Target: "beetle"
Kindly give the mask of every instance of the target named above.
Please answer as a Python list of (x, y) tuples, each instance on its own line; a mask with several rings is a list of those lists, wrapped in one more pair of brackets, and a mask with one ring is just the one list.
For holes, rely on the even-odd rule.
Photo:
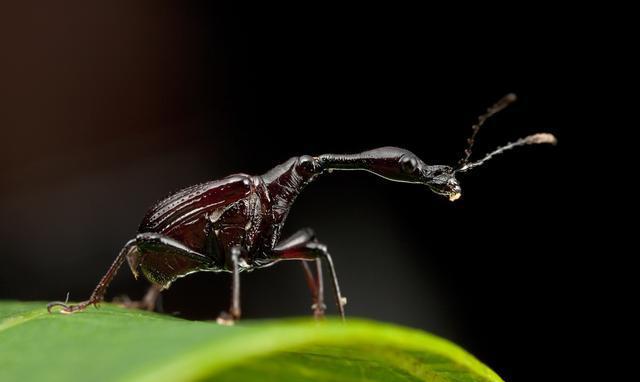
[[(152, 206), (140, 224), (137, 235), (126, 243), (107, 272), (98, 283), (88, 300), (75, 305), (69, 305), (65, 302), (52, 302), (47, 305), (48, 311), (59, 305), (62, 313), (71, 313), (83, 310), (90, 305), (97, 306), (103, 300), (107, 287), (126, 260), (135, 278), (141, 272), (153, 285), (142, 301), (137, 302), (127, 301), (124, 305), (152, 310), (161, 290), (168, 288), (177, 279), (199, 271), (232, 273), (231, 300), (229, 311), (220, 313), (218, 323), (230, 324), (241, 317), (240, 296), (240, 273), (271, 266), (280, 261), (289, 260), (301, 261), (313, 301), (312, 310), (317, 318), (322, 317), (325, 311), (322, 266), (324, 262), (329, 270), (338, 311), (343, 320), (346, 300), (341, 293), (333, 261), (326, 245), (316, 238), (312, 230), (304, 229), (281, 241), (281, 231), (291, 207), (302, 190), (321, 175), (336, 170), (364, 170), (392, 181), (425, 185), (433, 192), (454, 201), (461, 197), (461, 189), (456, 176), (483, 164), (494, 156), (517, 146), (545, 143), (556, 144), (556, 139), (552, 134), (542, 133), (531, 135), (500, 147), (476, 162), (471, 162), (470, 158), (477, 133), (486, 120), (516, 100), (515, 94), (508, 94), (488, 109), (473, 126), (463, 157), (455, 167), (444, 165), (427, 165), (409, 150), (393, 147), (385, 147), (354, 154), (325, 154), (317, 156), (304, 155), (291, 158), (262, 175), (234, 174), (222, 179), (199, 184), (177, 191)], [(315, 262), (315, 271), (310, 267), (309, 262)]]

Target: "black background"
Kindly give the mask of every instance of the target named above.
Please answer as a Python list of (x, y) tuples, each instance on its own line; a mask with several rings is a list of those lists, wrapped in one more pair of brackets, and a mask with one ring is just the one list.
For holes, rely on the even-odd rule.
[[(567, 231), (576, 218), (568, 202), (569, 151), (576, 143), (574, 105), (595, 80), (582, 76), (584, 45), (592, 43), (565, 12), (540, 6), (478, 10), (461, 6), (453, 10), (395, 5), (242, 7), (225, 4), (140, 2), (130, 4), (78, 4), (69, 8), (16, 6), (3, 25), (2, 168), (0, 298), (58, 300), (70, 290), (72, 301), (86, 298), (123, 243), (134, 235), (141, 216), (152, 203), (175, 189), (236, 172), (259, 174), (294, 155), (355, 152), (390, 145), (409, 149), (428, 163), (454, 164), (460, 157), (472, 123), (484, 109), (509, 91), (518, 93), (519, 101), (489, 122), (478, 137), (476, 157), (505, 142), (539, 131), (553, 132), (561, 142), (555, 147), (527, 147), (504, 156), (461, 178), (463, 198), (454, 204), (422, 187), (388, 182), (365, 173), (337, 173), (321, 178), (301, 195), (289, 218), (286, 234), (309, 225), (331, 249), (346, 297), (348, 314), (418, 327), (453, 340), (496, 370), (507, 381), (543, 380), (549, 371), (536, 366), (540, 354), (559, 360), (567, 350), (550, 346), (568, 333), (577, 302), (579, 263)], [(309, 298), (299, 264), (281, 264), (243, 277), (243, 309), (247, 319), (308, 314)], [(196, 319), (212, 319), (228, 304), (228, 275), (196, 274), (177, 282), (164, 296), (165, 310)], [(141, 297), (147, 285), (122, 270), (107, 294)]]

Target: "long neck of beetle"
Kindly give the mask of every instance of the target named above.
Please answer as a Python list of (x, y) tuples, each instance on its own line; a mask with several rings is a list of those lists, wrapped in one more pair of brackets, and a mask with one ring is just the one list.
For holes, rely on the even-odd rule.
[[(397, 153), (399, 149), (387, 147), (366, 151), (356, 154), (324, 154), (316, 157), (317, 162), (322, 171), (343, 170), (359, 170), (371, 172), (377, 174), (387, 169), (397, 166)], [(392, 148), (394, 151), (390, 152)]]
[(268, 189), (272, 210), (277, 219), (284, 219), (300, 192), (319, 175), (334, 170), (362, 170), (378, 174), (382, 171), (397, 165), (398, 148), (381, 148), (363, 152), (358, 154), (325, 154), (314, 157), (308, 156), (294, 157), (262, 175), (263, 180)]

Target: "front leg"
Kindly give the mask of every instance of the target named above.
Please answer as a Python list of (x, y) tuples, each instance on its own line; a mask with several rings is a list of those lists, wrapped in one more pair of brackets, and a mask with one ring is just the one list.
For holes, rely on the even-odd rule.
[[(324, 287), (321, 258), (317, 258), (315, 261), (316, 268), (315, 277), (308, 260), (301, 261), (303, 268), (306, 281), (312, 296), (312, 310), (316, 319), (320, 319), (324, 317), (324, 313), (326, 309), (324, 302)], [(289, 237), (283, 240), (274, 248), (280, 257), (285, 252), (292, 252), (299, 248), (307, 243), (316, 241), (314, 232), (309, 227), (298, 231)]]
[(312, 299), (313, 303), (311, 307), (315, 318), (318, 320), (324, 318), (326, 307), (324, 303), (324, 287), (321, 258), (315, 259), (316, 271), (315, 277), (307, 261), (301, 261), (307, 283), (312, 295)]
[(231, 268), (232, 274), (231, 299), (230, 307), (228, 312), (222, 312), (217, 319), (217, 323), (224, 325), (233, 325), (235, 321), (239, 320), (241, 315), (240, 300), (240, 272), (239, 265), (240, 255), (244, 252), (240, 246), (233, 246), (227, 253), (228, 267)]
[[(334, 265), (331, 257), (325, 245), (317, 241), (313, 232), (309, 229), (304, 229), (293, 235), (276, 246), (273, 251), (273, 261), (290, 260), (301, 260), (305, 261), (316, 260), (323, 260), (327, 263), (332, 281), (337, 308), (340, 315), (343, 320), (345, 319), (344, 305), (346, 305), (346, 298), (342, 296), (339, 285)], [(321, 273), (319, 266), (317, 274), (318, 279), (315, 285), (317, 288), (315, 292), (312, 288), (312, 294), (317, 294), (317, 299), (315, 302), (314, 314), (319, 314), (315, 310), (322, 309), (322, 314), (324, 313), (323, 308)], [(315, 284), (310, 282), (310, 286)]]

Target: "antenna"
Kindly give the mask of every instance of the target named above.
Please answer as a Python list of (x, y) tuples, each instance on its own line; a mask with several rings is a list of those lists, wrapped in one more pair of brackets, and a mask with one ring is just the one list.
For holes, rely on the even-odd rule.
[(473, 168), (480, 166), (493, 157), (515, 147), (534, 144), (550, 144), (554, 145), (558, 142), (555, 136), (549, 133), (538, 133), (517, 140), (500, 147), (488, 154), (480, 160), (472, 163), (467, 163), (455, 171), (458, 172), (466, 172)]
[(509, 93), (496, 102), (496, 103), (487, 109), (486, 113), (478, 117), (477, 123), (472, 126), (472, 134), (467, 140), (467, 147), (464, 151), (464, 156), (458, 163), (459, 168), (464, 168), (469, 162), (476, 136), (480, 128), (490, 117), (503, 110), (512, 103), (517, 100), (517, 96), (513, 93)]

